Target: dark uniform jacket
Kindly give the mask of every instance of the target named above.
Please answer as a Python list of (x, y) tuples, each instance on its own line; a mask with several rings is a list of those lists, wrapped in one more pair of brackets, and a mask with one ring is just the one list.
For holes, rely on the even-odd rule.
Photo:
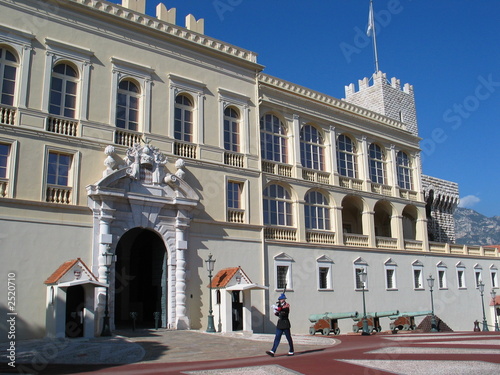
[(282, 306), (279, 306), (276, 311), (275, 315), (279, 317), (279, 319), (277, 323), (277, 328), (282, 330), (291, 328), (291, 325), (289, 320), (290, 306), (290, 305), (286, 303)]

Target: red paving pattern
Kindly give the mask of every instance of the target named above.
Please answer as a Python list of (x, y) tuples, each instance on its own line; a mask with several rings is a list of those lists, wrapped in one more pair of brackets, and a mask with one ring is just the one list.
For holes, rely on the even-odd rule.
[[(276, 365), (305, 375), (337, 374), (362, 375), (375, 375), (394, 374), (395, 372), (369, 367), (381, 361), (392, 361), (399, 366), (406, 361), (403, 373), (408, 374), (426, 373), (423, 369), (418, 370), (418, 366), (432, 366), (433, 370), (427, 374), (445, 374), (452, 373), (457, 374), (474, 373), (471, 367), (478, 361), (486, 362), (487, 366), (494, 368), (490, 371), (477, 373), (500, 374), (500, 332), (464, 332), (466, 333), (416, 335), (418, 334), (383, 335), (379, 334), (370, 336), (350, 335), (335, 336), (342, 343), (332, 347), (304, 352), (297, 352), (294, 357), (289, 357), (284, 353), (271, 358), (263, 353), (262, 357), (258, 357), (219, 361), (212, 361), (183, 363), (153, 364), (143, 363), (120, 366), (99, 370), (92, 372), (98, 374), (184, 374), (188, 372), (221, 369), (239, 369), (247, 367)], [(457, 372), (450, 367), (450, 372), (446, 372), (446, 363), (464, 367), (464, 372)], [(451, 349), (467, 349), (472, 353), (440, 353), (440, 351)], [(402, 353), (402, 348), (407, 352), (414, 348), (422, 353)], [(346, 360), (355, 361), (363, 360), (363, 364), (357, 364), (345, 362)], [(431, 361), (449, 361), (444, 363)], [(417, 367), (412, 371), (412, 365)], [(368, 367), (363, 366), (368, 363)]]

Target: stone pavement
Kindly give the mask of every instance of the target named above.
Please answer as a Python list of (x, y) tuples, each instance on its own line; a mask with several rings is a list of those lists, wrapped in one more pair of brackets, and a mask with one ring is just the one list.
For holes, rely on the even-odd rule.
[[(25, 369), (30, 368), (43, 370), (48, 364), (90, 364), (94, 365), (103, 364), (107, 365), (136, 363), (141, 362), (156, 363), (187, 362), (241, 358), (265, 355), (265, 351), (271, 348), (274, 335), (270, 334), (232, 333), (226, 334), (184, 330), (186, 331), (143, 329), (138, 330), (114, 331), (112, 337), (100, 337), (88, 339), (81, 338), (69, 339), (65, 338), (51, 339), (25, 340), (16, 342), (16, 363)], [(301, 336), (293, 335), (295, 350), (302, 352), (335, 345), (338, 341), (332, 337), (310, 336), (306, 335)], [(288, 353), (288, 344), (284, 336), (276, 354)], [(0, 353), (0, 364), (9, 363), (8, 352), (3, 349)], [(5, 372), (3, 365), (0, 372)]]

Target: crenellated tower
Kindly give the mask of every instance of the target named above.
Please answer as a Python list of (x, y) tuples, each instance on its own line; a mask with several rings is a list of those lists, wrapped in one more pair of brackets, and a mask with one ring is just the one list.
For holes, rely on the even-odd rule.
[[(395, 78), (388, 81), (385, 73), (378, 71), (370, 79), (366, 77), (358, 82), (358, 91), (353, 83), (345, 87), (345, 101), (381, 114), (401, 122), (409, 132), (418, 137), (418, 127), (413, 87), (407, 83), (401, 88), (400, 80)], [(457, 183), (428, 176), (422, 174), (420, 178), (423, 192), (426, 202), (426, 209), (428, 225), (428, 236), (430, 241), (455, 243), (455, 226), (453, 214), (459, 202), (459, 191)]]
[(418, 126), (417, 122), (413, 86), (407, 83), (401, 88), (400, 80), (393, 77), (389, 83), (385, 73), (378, 71), (372, 77), (372, 84), (370, 84), (370, 79), (366, 77), (358, 82), (359, 90), (356, 92), (354, 82), (345, 87), (345, 101), (384, 115), (392, 119), (402, 122), (408, 131), (417, 136), (418, 136)]

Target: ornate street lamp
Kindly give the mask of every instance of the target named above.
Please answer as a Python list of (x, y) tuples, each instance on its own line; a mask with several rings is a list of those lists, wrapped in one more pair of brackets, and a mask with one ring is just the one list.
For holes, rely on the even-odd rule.
[(101, 336), (111, 336), (111, 333), (109, 319), (110, 321), (109, 314), (108, 294), (109, 288), (109, 281), (110, 267), (113, 260), (114, 254), (110, 252), (110, 245), (107, 246), (107, 251), (101, 255), (104, 257), (106, 269), (105, 274), (106, 272), (106, 283), (108, 284), (106, 288), (105, 305), (105, 312), (103, 320), (103, 326)]
[(365, 293), (365, 288), (367, 276), (366, 270), (362, 270), (364, 271), (358, 273), (360, 280), (362, 283), (362, 288), (363, 304), (363, 308), (362, 329), (362, 335), (370, 335), (369, 329), (368, 328), (368, 324), (366, 312)]
[(212, 279), (212, 273), (214, 269), (214, 264), (216, 260), (212, 258), (212, 254), (209, 254), (208, 258), (209, 259), (205, 260), (207, 269), (209, 274), (209, 310), (208, 321), (207, 330), (206, 332), (212, 333), (216, 332), (214, 324), (214, 319), (212, 307), (212, 287), (211, 283)]
[(484, 284), (481, 280), (479, 284), (478, 283), (478, 288), (480, 292), (482, 305), (483, 315), (483, 331), (489, 331), (487, 324), (485, 313), (484, 300), (483, 296), (484, 292)]
[(429, 278), (427, 279), (428, 285), (430, 289), (431, 299), (431, 309), (432, 313), (431, 318), (431, 332), (438, 332), (437, 327), (434, 311), (433, 294), (433, 288), (435, 279), (431, 276), (433, 275), (429, 275)]
[(495, 331), (500, 331), (498, 323), (497, 313), (496, 306), (496, 293), (493, 289), (490, 293), (493, 301), (493, 305), (495, 321)]

